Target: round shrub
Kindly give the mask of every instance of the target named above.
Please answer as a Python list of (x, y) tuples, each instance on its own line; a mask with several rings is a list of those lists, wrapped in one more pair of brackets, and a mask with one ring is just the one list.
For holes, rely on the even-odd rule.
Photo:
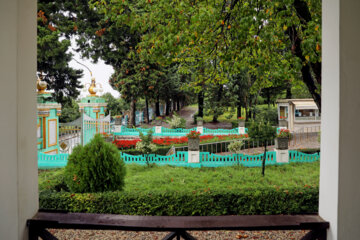
[(71, 191), (80, 193), (91, 192), (98, 192), (120, 190), (124, 187), (125, 165), (120, 156), (116, 146), (106, 142), (98, 133), (87, 145), (83, 146), (80, 145), (74, 148), (73, 152), (69, 157), (67, 166), (65, 168), (65, 182)]

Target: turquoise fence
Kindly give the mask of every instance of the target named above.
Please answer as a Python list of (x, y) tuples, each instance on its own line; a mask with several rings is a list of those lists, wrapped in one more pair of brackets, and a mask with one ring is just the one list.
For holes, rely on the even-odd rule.
[(308, 154), (294, 150), (289, 150), (289, 162), (311, 162), (318, 161), (320, 158), (320, 153)]
[(188, 162), (188, 156), (187, 152), (177, 152), (176, 154), (165, 156), (153, 154), (145, 155), (136, 155), (136, 156), (124, 153), (120, 153), (120, 157), (123, 159), (126, 164), (135, 164), (144, 165), (148, 164), (167, 165), (178, 166), (189, 167), (190, 164)]
[[(113, 132), (114, 135), (121, 136), (139, 136), (139, 131), (143, 133), (143, 134), (147, 134), (152, 128), (153, 134), (153, 136), (185, 136), (191, 131), (196, 131), (197, 129), (196, 127), (189, 129), (179, 128), (175, 129), (171, 129), (164, 127), (161, 128), (161, 133), (155, 133), (155, 127), (149, 128), (150, 129), (140, 128), (128, 128), (124, 126), (121, 127), (121, 132)], [(221, 135), (238, 134), (238, 128), (230, 129), (213, 129), (203, 128), (203, 134), (201, 135)], [(246, 127), (245, 131), (246, 133), (248, 129)]]
[[(200, 152), (200, 163), (188, 163), (188, 152), (179, 151), (175, 154), (166, 156), (152, 154), (146, 155), (132, 155), (124, 153), (120, 153), (120, 156), (126, 164), (133, 164), (146, 165), (147, 163), (161, 165), (167, 165), (183, 167), (219, 167), (240, 165), (247, 167), (260, 167), (262, 164), (263, 154), (253, 155), (238, 154), (226, 155), (219, 155), (206, 152)], [(60, 168), (66, 166), (69, 154), (61, 154), (51, 155), (38, 152), (38, 169)], [(293, 150), (289, 150), (289, 163), (306, 162), (314, 162), (320, 159), (320, 153), (308, 154)], [(276, 163), (276, 154), (274, 151), (266, 152), (266, 165), (281, 165), (287, 163)]]
[(64, 167), (66, 166), (69, 154), (62, 153), (54, 155), (47, 154), (40, 152), (38, 152), (38, 168), (41, 169), (60, 168)]
[[(213, 154), (206, 152), (201, 152), (200, 155), (201, 165), (204, 167), (217, 167), (228, 166), (241, 165), (247, 167), (259, 167), (262, 165), (262, 161), (264, 154), (252, 155), (239, 154), (225, 155), (219, 155)], [(265, 164), (268, 165), (275, 165), (276, 163), (276, 155), (274, 151), (270, 152), (266, 152), (266, 160)]]

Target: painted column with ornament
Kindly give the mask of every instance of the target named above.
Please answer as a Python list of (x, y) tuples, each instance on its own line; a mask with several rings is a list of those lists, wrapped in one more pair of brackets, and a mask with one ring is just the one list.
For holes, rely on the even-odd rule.
[(39, 152), (50, 154), (59, 154), (59, 117), (61, 114), (61, 105), (55, 101), (54, 101), (50, 92), (46, 92), (47, 84), (46, 82), (42, 80), (42, 76), (41, 74), (37, 81), (37, 148)]

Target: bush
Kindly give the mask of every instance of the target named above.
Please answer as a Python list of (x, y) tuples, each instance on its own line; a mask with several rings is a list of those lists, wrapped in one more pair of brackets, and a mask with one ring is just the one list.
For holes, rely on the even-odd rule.
[(314, 213), (318, 211), (318, 187), (309, 187), (303, 188), (279, 189), (272, 187), (253, 189), (219, 191), (185, 192), (164, 192), (162, 193), (149, 191), (147, 192), (110, 192), (87, 194), (75, 194), (67, 192), (56, 192), (46, 191), (40, 192), (39, 201), (41, 209), (54, 210), (63, 210), (71, 212), (103, 213), (114, 214), (137, 215), (183, 216), (191, 216), (198, 215), (202, 216), (233, 215), (274, 214), (295, 214)]
[(268, 122), (272, 125), (278, 125), (278, 115), (277, 108), (272, 106), (268, 107), (269, 106), (256, 106), (254, 110), (255, 110), (256, 115), (256, 119), (263, 122)]
[(173, 129), (180, 128), (186, 128), (186, 120), (175, 113), (174, 113), (171, 119), (168, 119), (166, 122), (171, 126), (169, 127)]
[(67, 166), (65, 167), (64, 178), (66, 184), (71, 191), (81, 193), (121, 190), (124, 186), (125, 166), (124, 162), (120, 159), (118, 150), (114, 145), (105, 142), (101, 136), (98, 133), (87, 145), (83, 146), (79, 145), (74, 149), (72, 154), (69, 157)]
[[(170, 150), (171, 146), (158, 146), (155, 152), (152, 153), (156, 154), (161, 155), (166, 155), (169, 150)], [(123, 153), (125, 153), (133, 155), (140, 155), (144, 154), (140, 151), (135, 149), (127, 149), (125, 150), (119, 150)]]
[(243, 141), (235, 141), (231, 143), (228, 146), (228, 150), (233, 153), (240, 153), (240, 152), (242, 149), (244, 145)]

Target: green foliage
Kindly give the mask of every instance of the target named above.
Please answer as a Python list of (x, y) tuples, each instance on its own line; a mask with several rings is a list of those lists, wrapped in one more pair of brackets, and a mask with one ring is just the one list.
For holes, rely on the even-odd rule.
[(58, 22), (58, 16), (60, 9), (60, 5), (56, 2), (52, 2), (40, 0), (38, 3), (37, 26), (37, 72), (44, 75), (44, 81), (46, 81), (48, 85), (48, 89), (54, 90), (54, 96), (57, 102), (65, 103), (67, 97), (71, 97), (76, 98), (80, 93), (78, 89), (82, 87), (79, 80), (82, 75), (82, 70), (73, 69), (68, 65), (72, 58), (72, 54), (68, 52), (70, 45), (70, 40), (66, 39), (59, 40), (62, 35), (62, 23)]
[(215, 191), (188, 193), (165, 192), (161, 194), (156, 192), (136, 193), (108, 192), (104, 193), (82, 194), (73, 194), (65, 192), (54, 193), (52, 192), (41, 192), (39, 199), (40, 208), (50, 210), (63, 210), (71, 212), (104, 213), (112, 214), (133, 215), (178, 216), (208, 216), (231, 215), (278, 214), (300, 214), (313, 213), (318, 211), (318, 187), (306, 189), (300, 188), (289, 189), (289, 190), (269, 188), (253, 190), (245, 190), (241, 192), (233, 190), (225, 191)]
[[(155, 154), (162, 155), (166, 155), (169, 150), (170, 150), (171, 146), (157, 146), (156, 150), (152, 153)], [(143, 153), (142, 151), (135, 149), (128, 149), (124, 150), (121, 150), (121, 152), (133, 155), (142, 155)]]
[(251, 139), (255, 141), (261, 141), (261, 142), (265, 141), (270, 142), (275, 139), (276, 135), (276, 129), (269, 124), (269, 122), (263, 123), (265, 122), (259, 121), (260, 122), (251, 121), (248, 130), (248, 134)]
[[(126, 165), (127, 173), (124, 190), (111, 192), (83, 194), (75, 194), (71, 192), (55, 192), (53, 188), (57, 181), (50, 180), (49, 185), (40, 187), (40, 194), (39, 198), (40, 208), (76, 212), (84, 212), (141, 215), (227, 215), (250, 214), (294, 214), (313, 213), (318, 211), (319, 162), (267, 167), (268, 174), (263, 178), (258, 178), (257, 168), (233, 167), (211, 168), (192, 169), (166, 166), (160, 167), (155, 165), (151, 168), (135, 165)], [(39, 182), (45, 182), (51, 172), (41, 172), (39, 178)], [(58, 173), (56, 177), (62, 177)]]
[(126, 102), (121, 99), (117, 99), (114, 97), (113, 97), (111, 93), (106, 93), (101, 96), (103, 98), (104, 98), (107, 104), (106, 116), (107, 115), (108, 115), (111, 110), (111, 116), (120, 115), (121, 115), (123, 111), (129, 109), (129, 105), (125, 103)]
[(265, 174), (265, 159), (267, 148), (268, 143), (272, 142), (275, 139), (276, 135), (276, 130), (275, 128), (271, 126), (269, 122), (266, 122), (265, 125), (262, 121), (258, 122), (256, 122), (252, 121), (248, 130), (248, 134), (251, 139), (255, 141), (259, 141), (264, 143), (264, 152), (262, 162), (262, 176), (266, 175)]
[(153, 130), (151, 130), (146, 133), (148, 134), (143, 134), (140, 130), (139, 133), (139, 137), (141, 140), (141, 141), (136, 143), (136, 147), (135, 149), (139, 151), (143, 154), (150, 154), (156, 151), (157, 147), (153, 142), (152, 144), (153, 138)]
[(73, 99), (69, 99), (69, 101), (67, 101), (62, 105), (61, 114), (59, 118), (59, 120), (61, 123), (65, 123), (73, 121), (79, 118), (80, 116), (79, 107), (75, 100)]
[[(190, 88), (196, 93), (204, 90), (208, 91), (207, 95), (214, 100), (208, 102), (208, 106), (215, 104), (217, 108), (210, 109), (215, 117), (222, 112), (223, 94), (218, 95), (220, 89), (229, 82), (231, 77), (240, 73), (245, 69), (248, 79), (253, 78), (247, 85), (250, 94), (256, 96), (265, 90), (268, 100), (274, 101), (268, 93), (280, 94), (281, 90), (290, 86), (295, 82), (302, 78), (313, 95), (317, 93), (316, 102), (320, 101), (321, 81), (321, 0), (309, 1), (305, 0), (291, 1), (273, 0), (275, 1), (261, 0), (255, 2), (250, 0), (229, 2), (220, 0), (210, 1), (175, 1), (161, 0), (159, 1), (118, 1), (109, 3), (105, 1), (93, 1), (91, 7), (111, 20), (115, 26), (128, 27), (139, 36), (135, 49), (141, 61), (154, 61), (165, 67), (174, 63), (178, 64), (178, 72), (192, 77), (184, 88)], [(233, 97), (232, 102), (238, 105), (244, 104), (244, 94), (238, 93)]]
[(278, 116), (277, 107), (273, 106), (261, 105), (257, 105), (254, 110), (255, 114), (256, 114), (256, 118), (258, 121), (267, 122), (274, 126), (277, 125), (278, 120)]
[(105, 142), (103, 138), (98, 133), (86, 146), (79, 145), (74, 148), (73, 152), (69, 157), (68, 163), (65, 169), (65, 182), (71, 191), (80, 193), (89, 192), (97, 192), (121, 190), (124, 186), (125, 167), (124, 162), (120, 159), (118, 150), (114, 145)]

